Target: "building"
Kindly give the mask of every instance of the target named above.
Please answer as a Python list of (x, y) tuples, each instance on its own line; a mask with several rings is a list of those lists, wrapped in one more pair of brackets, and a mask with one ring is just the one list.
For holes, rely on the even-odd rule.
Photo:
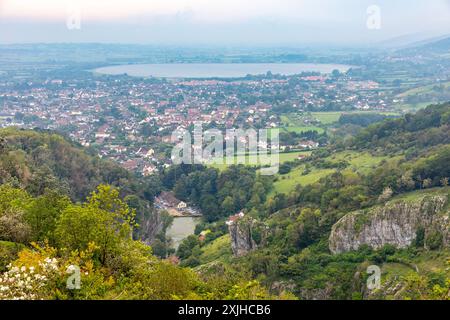
[(156, 166), (149, 164), (151, 165), (145, 165), (142, 171), (142, 175), (144, 176), (148, 176), (152, 175), (158, 171), (158, 168), (157, 170)]
[(230, 226), (234, 224), (240, 219), (244, 217), (246, 215), (242, 212), (240, 212), (234, 215), (229, 217), (229, 218), (226, 222), (227, 225)]
[(180, 201), (176, 207), (177, 207), (177, 209), (181, 210), (186, 208), (187, 206), (187, 204), (185, 202), (181, 201)]

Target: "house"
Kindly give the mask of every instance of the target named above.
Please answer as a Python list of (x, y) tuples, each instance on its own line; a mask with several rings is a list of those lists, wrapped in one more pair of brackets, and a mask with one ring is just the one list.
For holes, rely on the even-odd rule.
[(151, 165), (145, 165), (142, 171), (142, 175), (145, 176), (149, 176), (153, 174), (158, 171), (156, 167), (156, 166), (149, 164)]
[(317, 142), (312, 141), (308, 140), (310, 141), (303, 141), (299, 143), (299, 146), (300, 148), (311, 149), (317, 148), (319, 145), (319, 143)]
[(137, 170), (136, 169), (138, 166), (139, 165), (137, 160), (134, 159), (130, 159), (121, 164), (124, 169), (131, 171)]
[(226, 221), (226, 225), (230, 226), (237, 222), (237, 221), (245, 216), (245, 215), (242, 211), (234, 215), (229, 217), (230, 218)]
[(181, 201), (180, 201), (176, 207), (181, 210), (181, 209), (185, 209), (187, 206), (187, 204), (185, 202)]
[(186, 208), (186, 203), (176, 198), (172, 192), (163, 191), (159, 196), (155, 199), (156, 203), (164, 207), (168, 207), (177, 208), (180, 206), (180, 208)]

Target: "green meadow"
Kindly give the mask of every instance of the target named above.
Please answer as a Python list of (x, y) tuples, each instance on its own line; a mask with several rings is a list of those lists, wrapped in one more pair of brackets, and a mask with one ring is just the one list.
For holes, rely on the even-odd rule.
[(397, 112), (389, 112), (367, 111), (339, 111), (337, 112), (313, 112), (312, 111), (311, 116), (320, 121), (322, 124), (327, 125), (332, 124), (338, 122), (341, 115), (346, 114), (379, 114), (389, 116), (398, 116), (401, 114)]
[(304, 174), (305, 167), (303, 165), (296, 168), (289, 173), (284, 175), (279, 175), (278, 180), (274, 182), (274, 188), (271, 194), (278, 193), (288, 193), (294, 190), (297, 185), (307, 185), (312, 184), (318, 181), (322, 178), (334, 172), (334, 169), (316, 169), (307, 174)]
[[(213, 160), (208, 164), (208, 166), (222, 170), (231, 165), (243, 164), (249, 166), (258, 166), (267, 164), (271, 163), (262, 163), (260, 158), (255, 154), (249, 154), (236, 156), (235, 155), (233, 164), (227, 164), (225, 157), (221, 159)], [(299, 155), (303, 155), (308, 156), (311, 154), (311, 151), (298, 151), (294, 152), (279, 153), (279, 158), (280, 164), (298, 159)]]
[[(317, 182), (322, 178), (336, 171), (336, 169), (325, 169), (312, 167), (309, 172), (305, 173), (305, 165), (298, 166), (288, 173), (283, 175), (278, 175), (278, 179), (274, 183), (274, 188), (271, 194), (278, 193), (288, 193), (294, 190), (297, 185), (308, 185)], [(349, 163), (347, 170), (358, 172), (363, 174), (368, 172), (382, 161), (387, 159), (394, 160), (398, 160), (402, 157), (389, 158), (384, 156), (374, 156), (369, 153), (362, 153), (351, 151), (345, 151), (329, 156), (326, 160), (337, 163), (341, 161), (345, 161)]]

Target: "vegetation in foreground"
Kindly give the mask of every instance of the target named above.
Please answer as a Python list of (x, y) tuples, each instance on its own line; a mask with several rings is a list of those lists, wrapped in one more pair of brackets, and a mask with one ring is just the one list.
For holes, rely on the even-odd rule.
[[(107, 176), (100, 176), (95, 170), (96, 160), (61, 140), (56, 148), (57, 136), (23, 131), (3, 131), (0, 153), (0, 166), (2, 181), (0, 196), (0, 282), (2, 299), (267, 299), (271, 298), (332, 299), (447, 299), (450, 288), (448, 249), (436, 234), (424, 241), (434, 245), (425, 246), (419, 232), (409, 248), (399, 249), (389, 244), (376, 250), (362, 245), (358, 250), (334, 255), (329, 251), (328, 240), (332, 226), (347, 213), (357, 210), (367, 210), (377, 205), (398, 199), (414, 199), (425, 194), (442, 193), (448, 195), (450, 152), (449, 144), (450, 104), (429, 106), (417, 114), (375, 123), (362, 130), (354, 138), (337, 140), (330, 147), (318, 149), (307, 159), (286, 163), (286, 175), (302, 170), (332, 170), (325, 175), (308, 183), (303, 182), (284, 192), (276, 192), (277, 180), (259, 176), (256, 168), (232, 166), (222, 171), (205, 167), (174, 166), (143, 186), (141, 181), (128, 176), (129, 190), (125, 194), (112, 186), (101, 184), (83, 200), (84, 191), (71, 182), (86, 181), (95, 184), (93, 177), (120, 182), (121, 171), (112, 165)], [(204, 222), (197, 226), (195, 235), (188, 237), (179, 247), (174, 258), (168, 251), (158, 250), (157, 257), (152, 247), (142, 243), (133, 231), (140, 228), (143, 207), (133, 204), (127, 196), (133, 195), (133, 185), (142, 187), (136, 190), (138, 200), (151, 204), (152, 196), (162, 189), (173, 190), (178, 197), (202, 208), (205, 215)], [(230, 239), (224, 220), (241, 210), (261, 228), (253, 229), (252, 239), (258, 247), (239, 257), (233, 256), (229, 248)], [(366, 267), (371, 264), (382, 266), (383, 290), (371, 294), (365, 289)], [(79, 266), (82, 286), (79, 290), (67, 289), (67, 279)], [(76, 170), (72, 153), (85, 160), (85, 167)], [(38, 176), (43, 164), (48, 164), (49, 180)], [(388, 289), (398, 284), (403, 289), (392, 295)], [(63, 180), (68, 182), (65, 188), (59, 188)], [(198, 236), (206, 230), (204, 240)]]

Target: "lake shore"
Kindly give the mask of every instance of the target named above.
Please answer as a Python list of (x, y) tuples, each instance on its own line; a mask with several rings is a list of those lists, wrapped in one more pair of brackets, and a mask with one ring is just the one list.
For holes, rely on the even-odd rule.
[(323, 64), (301, 63), (206, 63), (202, 64), (196, 63), (175, 63), (173, 64), (140, 64), (120, 65), (103, 67), (92, 70), (94, 73), (108, 75), (125, 75), (137, 77), (148, 77), (182, 79), (184, 78), (188, 79), (227, 78), (240, 78), (249, 75), (261, 75), (270, 72), (274, 74), (290, 75), (297, 74), (304, 72), (311, 72), (330, 73), (334, 70), (338, 70), (341, 72), (347, 72), (352, 66), (337, 64)]

